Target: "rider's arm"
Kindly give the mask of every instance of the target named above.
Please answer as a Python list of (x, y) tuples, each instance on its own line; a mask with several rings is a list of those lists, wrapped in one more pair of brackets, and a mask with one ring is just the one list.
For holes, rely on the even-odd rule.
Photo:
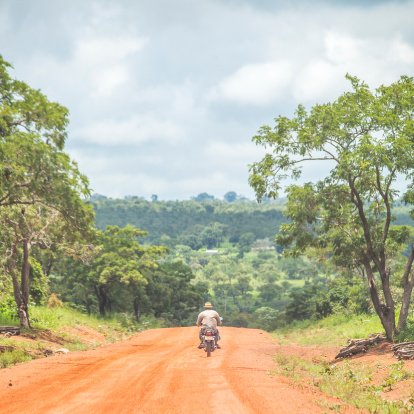
[(215, 318), (216, 320), (218, 325), (221, 325), (222, 323), (222, 322), (217, 312)]
[(197, 321), (197, 327), (200, 327), (202, 319), (204, 319), (200, 316), (202, 315), (199, 315)]

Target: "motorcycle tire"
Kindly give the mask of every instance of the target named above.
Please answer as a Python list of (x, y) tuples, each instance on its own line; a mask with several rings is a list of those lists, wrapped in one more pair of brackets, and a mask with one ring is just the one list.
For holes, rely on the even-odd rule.
[(212, 346), (211, 341), (206, 341), (207, 343), (206, 342), (206, 347), (207, 357), (210, 357), (211, 355), (211, 348)]

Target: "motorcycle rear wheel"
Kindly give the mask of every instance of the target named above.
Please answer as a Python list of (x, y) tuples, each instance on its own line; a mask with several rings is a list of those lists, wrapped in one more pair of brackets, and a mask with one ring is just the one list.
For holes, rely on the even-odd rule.
[(206, 341), (207, 343), (206, 342), (206, 347), (207, 357), (210, 357), (211, 355), (211, 351), (212, 351), (211, 347), (212, 347), (211, 341)]

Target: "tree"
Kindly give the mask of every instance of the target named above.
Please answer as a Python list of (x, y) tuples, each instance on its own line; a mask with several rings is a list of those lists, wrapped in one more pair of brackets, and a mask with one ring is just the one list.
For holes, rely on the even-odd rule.
[(255, 234), (251, 232), (246, 232), (248, 233), (243, 233), (239, 238), (238, 242), (239, 252), (240, 256), (243, 257), (243, 254), (249, 252), (251, 249), (252, 244), (255, 242), (256, 238)]
[[(414, 281), (413, 263), (414, 253), (413, 228), (393, 225), (392, 205), (400, 195), (396, 188), (396, 179), (406, 179), (407, 189), (401, 196), (406, 204), (414, 205), (414, 118), (414, 83), (412, 78), (404, 76), (389, 86), (381, 86), (372, 93), (366, 84), (354, 77), (347, 75), (353, 90), (343, 94), (334, 102), (315, 106), (308, 112), (300, 104), (293, 119), (279, 116), (273, 129), (265, 125), (253, 139), (257, 144), (265, 146), (271, 150), (262, 160), (251, 165), (249, 181), (255, 190), (258, 201), (264, 196), (275, 198), (289, 172), (294, 180), (300, 177), (303, 164), (312, 162), (325, 163), (330, 167), (330, 174), (315, 183), (288, 186), (286, 190), (288, 195), (287, 216), (292, 222), (281, 226), (281, 234), (277, 239), (279, 244), (285, 246), (291, 245), (290, 254), (299, 255), (305, 252), (317, 251), (326, 259), (341, 267), (350, 269), (363, 268), (368, 280), (371, 300), (389, 339), (393, 339), (406, 323)], [(393, 261), (409, 243), (410, 253), (403, 272), (392, 277), (400, 277), (404, 291), (398, 324), (396, 320), (395, 302), (390, 287), (390, 279), (393, 269)]]
[(200, 307), (202, 303), (201, 293), (205, 293), (205, 289), (195, 286), (190, 282), (195, 278), (190, 268), (180, 261), (170, 263), (166, 263), (161, 265), (154, 271), (143, 273), (148, 280), (148, 284), (146, 287), (146, 292), (150, 301), (152, 310), (154, 311), (154, 315), (158, 317), (167, 313), (175, 324), (183, 326), (190, 315)]
[(110, 294), (116, 285), (120, 283), (125, 285), (134, 284), (146, 284), (147, 282), (142, 274), (144, 270), (158, 268), (154, 261), (169, 250), (164, 247), (155, 246), (145, 247), (141, 246), (136, 240), (137, 237), (142, 237), (148, 233), (138, 230), (132, 226), (128, 226), (122, 229), (116, 226), (109, 226), (105, 232), (98, 231), (96, 237), (96, 252), (89, 265), (89, 272), (87, 276), (87, 283), (92, 286), (97, 297), (101, 316), (105, 316), (106, 310), (110, 304)]
[(223, 238), (227, 232), (227, 226), (217, 222), (211, 223), (205, 227), (200, 236), (202, 243), (207, 246), (208, 249), (211, 249), (213, 247), (220, 247), (220, 243), (222, 242)]
[[(86, 177), (80, 173), (76, 165), (63, 150), (67, 135), (66, 128), (68, 124), (68, 110), (59, 104), (50, 102), (40, 91), (32, 89), (23, 82), (13, 79), (7, 72), (12, 66), (0, 57), (0, 217), (7, 235), (2, 244), (4, 251), (4, 268), (13, 281), (14, 295), (19, 311), (21, 326), (30, 327), (27, 305), (29, 298), (30, 249), (34, 244), (44, 248), (54, 242), (47, 231), (52, 228), (51, 223), (58, 219), (59, 227), (68, 238), (76, 233), (86, 233), (91, 229), (93, 217), (91, 207), (86, 205), (82, 199), (90, 194)], [(17, 275), (20, 266), (20, 281)], [(50, 243), (44, 244), (46, 239), (50, 239)]]
[(259, 297), (263, 300), (266, 305), (270, 304), (276, 299), (280, 299), (282, 289), (278, 284), (272, 283), (266, 283), (258, 288), (259, 293)]
[(209, 194), (205, 192), (203, 193), (197, 194), (199, 195), (195, 197), (191, 197), (191, 200), (193, 200), (197, 202), (208, 201), (214, 201), (214, 196)]
[(237, 193), (233, 191), (229, 191), (224, 195), (224, 199), (229, 203), (231, 203), (237, 200)]

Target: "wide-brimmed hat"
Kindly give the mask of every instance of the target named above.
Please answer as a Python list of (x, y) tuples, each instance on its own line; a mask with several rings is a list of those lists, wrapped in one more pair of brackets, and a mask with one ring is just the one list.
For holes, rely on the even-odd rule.
[(213, 307), (211, 303), (210, 302), (206, 302), (204, 306), (206, 308), (212, 308)]

